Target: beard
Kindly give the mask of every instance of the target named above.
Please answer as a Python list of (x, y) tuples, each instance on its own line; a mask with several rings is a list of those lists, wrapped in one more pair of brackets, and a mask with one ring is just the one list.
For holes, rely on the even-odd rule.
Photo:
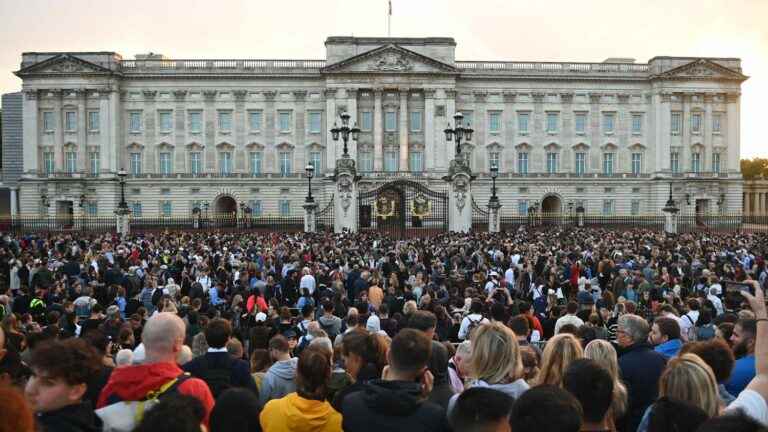
[(735, 358), (739, 359), (747, 355), (748, 353), (747, 343), (743, 341), (738, 344), (733, 346), (733, 351)]

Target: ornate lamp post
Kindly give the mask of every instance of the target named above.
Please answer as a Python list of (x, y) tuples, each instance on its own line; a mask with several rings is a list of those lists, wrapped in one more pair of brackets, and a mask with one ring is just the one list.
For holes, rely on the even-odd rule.
[[(311, 182), (314, 175), (314, 167), (311, 163), (306, 165), (305, 170), (307, 176), (308, 182), (308, 194), (306, 198), (306, 202), (309, 203), (315, 202), (312, 196), (312, 189)], [(346, 152), (346, 139), (345, 142), (345, 154)]]
[(455, 153), (457, 158), (461, 155), (461, 140), (471, 141), (473, 130), (468, 123), (466, 127), (463, 126), (463, 113), (457, 112), (454, 116), (454, 120), (455, 128), (451, 128), (450, 122), (444, 132), (446, 137), (446, 141), (451, 141), (455, 135), (456, 147)]
[(204, 202), (203, 205), (204, 212), (205, 214), (205, 218), (208, 219), (208, 213), (210, 204), (208, 202)]
[(346, 112), (343, 112), (340, 116), (342, 124), (339, 128), (335, 122), (334, 126), (331, 130), (333, 141), (337, 142), (340, 135), (343, 142), (343, 158), (349, 158), (348, 149), (348, 141), (351, 135), (353, 140), (357, 141), (359, 136), (360, 130), (354, 123), (350, 129), (349, 124), (350, 115)]
[(492, 181), (492, 188), (491, 190), (492, 194), (490, 200), (491, 203), (498, 203), (499, 199), (496, 193), (496, 180), (499, 173), (499, 169), (497, 163), (493, 161), (490, 168), (490, 174)]

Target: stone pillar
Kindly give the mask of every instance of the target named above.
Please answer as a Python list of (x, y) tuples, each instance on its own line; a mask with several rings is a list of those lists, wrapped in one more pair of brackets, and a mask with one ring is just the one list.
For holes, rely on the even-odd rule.
[(654, 130), (656, 147), (655, 148), (655, 171), (669, 173), (671, 169), (670, 159), (671, 147), (671, 94), (665, 92), (656, 94), (653, 97), (654, 102), (655, 126)]
[(334, 199), (334, 233), (340, 233), (344, 231), (356, 232), (358, 227), (358, 188), (358, 178), (354, 159), (347, 157), (342, 157), (336, 161), (336, 165), (333, 178), (335, 182), (336, 196)]
[(408, 89), (404, 89), (399, 91), (400, 100), (399, 113), (400, 111), (399, 126), (399, 171), (409, 171), (408, 160), (408, 153), (409, 149), (408, 142), (408, 134), (409, 130), (408, 123), (409, 118), (408, 103)]
[(583, 227), (584, 225), (584, 214), (585, 210), (584, 207), (580, 206), (576, 208), (577, 218), (577, 223), (578, 227)]
[(119, 208), (115, 210), (116, 220), (117, 233), (124, 237), (130, 234), (130, 210), (127, 208)]
[(713, 150), (712, 137), (712, 95), (708, 94), (704, 94), (703, 96), (704, 108), (705, 108), (704, 115), (702, 122), (701, 132), (703, 136), (704, 154), (702, 160), (702, 172), (708, 172), (712, 171)]
[[(354, 88), (349, 88), (346, 90), (347, 104), (346, 112), (350, 115), (349, 124), (351, 129), (354, 126), (360, 127), (361, 126), (358, 121), (358, 113), (357, 102), (358, 90)], [(348, 143), (348, 150), (350, 157), (357, 162), (357, 144), (350, 135), (350, 139)]]
[(17, 187), (10, 187), (10, 213), (12, 217), (14, 217), (18, 216), (18, 192), (19, 188)]
[(727, 110), (727, 173), (738, 173), (740, 169), (740, 106), (739, 102), (740, 92), (735, 92), (726, 94)]
[(332, 135), (330, 131), (334, 126), (337, 117), (336, 112), (336, 98), (337, 89), (325, 89), (324, 93), (326, 104), (326, 122), (325, 141), (327, 150), (326, 153), (326, 167), (329, 169), (334, 169), (336, 160), (340, 153), (336, 142), (332, 140)]
[(373, 130), (374, 152), (374, 171), (383, 171), (383, 121), (382, 98), (382, 89), (374, 89), (374, 113)]
[[(204, 140), (204, 151), (202, 165), (202, 172), (216, 172), (216, 148), (215, 135), (217, 127), (217, 115), (215, 103), (217, 92), (216, 90), (203, 90), (204, 104), (203, 120)], [(264, 110), (265, 121), (269, 126), (269, 119), (272, 118), (272, 125), (274, 125), (274, 110), (268, 109)], [(267, 146), (272, 145), (272, 154), (274, 154), (274, 138), (269, 140), (269, 128), (267, 125)], [(272, 131), (274, 137), (274, 128)], [(265, 152), (265, 155), (270, 152)]]
[(681, 125), (682, 131), (681, 135), (682, 139), (681, 143), (682, 149), (679, 162), (680, 166), (680, 171), (684, 173), (692, 171), (692, 158), (693, 160), (691, 145), (691, 137), (692, 133), (691, 128), (692, 123), (691, 118), (691, 94), (678, 94), (681, 100), (683, 111), (682, 109)]
[(424, 92), (425, 104), (424, 113), (425, 161), (425, 171), (430, 172), (435, 169), (436, 163), (436, 156), (437, 150), (435, 136), (436, 132), (435, 123), (435, 95), (436, 91), (433, 89), (425, 89)]
[(81, 172), (85, 172), (89, 171), (87, 155), (88, 151), (87, 142), (87, 127), (88, 129), (86, 104), (87, 100), (87, 92), (84, 88), (76, 91), (77, 101), (77, 171)]
[(472, 201), (471, 184), (472, 176), (468, 161), (463, 158), (454, 158), (449, 169), (448, 175), (443, 178), (448, 184), (449, 202), (449, 231), (466, 233), (470, 231), (472, 226)]
[(492, 233), (497, 233), (501, 231), (500, 222), (500, 213), (501, 205), (498, 199), (491, 199), (488, 206), (489, 208), (489, 213), (488, 231)]
[[(38, 126), (38, 90), (24, 90), (23, 113), (23, 173), (36, 173), (37, 170), (43, 168), (39, 162), (38, 151), (38, 139), (39, 135)], [(57, 127), (56, 131), (60, 131), (60, 127)]]
[(316, 232), (316, 217), (317, 203), (313, 201), (309, 202), (305, 201), (303, 207), (305, 211), (304, 216), (304, 232), (311, 233)]
[[(185, 102), (187, 94), (187, 90), (174, 90), (172, 94), (174, 98), (173, 128), (174, 144), (174, 148), (172, 156), (172, 173), (183, 172), (186, 164), (185, 137), (186, 139), (186, 115), (187, 117)], [(237, 120), (234, 120), (235, 125), (238, 124)]]
[(665, 215), (665, 221), (664, 230), (667, 235), (676, 235), (678, 226), (678, 215), (679, 209), (676, 204), (672, 197), (672, 187), (670, 183), (669, 190), (669, 197), (667, 202), (662, 211)]

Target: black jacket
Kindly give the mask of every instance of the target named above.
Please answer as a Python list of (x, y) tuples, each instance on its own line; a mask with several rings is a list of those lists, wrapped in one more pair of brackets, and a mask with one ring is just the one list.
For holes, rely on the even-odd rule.
[(96, 432), (101, 430), (101, 425), (89, 403), (80, 403), (82, 404), (70, 405), (53, 411), (37, 414), (37, 421), (40, 432)]
[(450, 431), (446, 418), (445, 411), (438, 405), (425, 401), (421, 398), (420, 385), (416, 382), (375, 380), (364, 386), (363, 390), (351, 394), (342, 401), (343, 430), (347, 432), (363, 431), (368, 432), (437, 431)]
[(629, 405), (624, 424), (617, 423), (619, 430), (636, 431), (638, 426), (647, 407), (655, 401), (658, 395), (658, 382), (661, 375), (666, 366), (666, 360), (661, 354), (657, 352), (647, 343), (631, 345), (618, 359), (621, 377), (627, 387), (629, 398)]
[[(250, 369), (248, 363), (242, 360), (232, 358), (230, 354), (226, 352), (208, 352), (205, 355), (198, 357), (187, 363), (182, 367), (184, 371), (188, 372), (195, 377), (202, 379), (208, 383), (206, 379), (209, 370), (216, 369), (230, 369), (230, 387), (240, 387), (250, 389), (258, 397), (258, 390), (250, 373)], [(214, 388), (210, 390), (214, 393)], [(218, 393), (213, 395), (217, 397)]]

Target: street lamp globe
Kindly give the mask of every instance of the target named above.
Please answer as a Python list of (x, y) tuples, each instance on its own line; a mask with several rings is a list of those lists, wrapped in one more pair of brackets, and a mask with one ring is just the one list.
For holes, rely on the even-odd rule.
[(310, 163), (311, 164), (307, 164), (305, 168), (305, 171), (308, 177), (311, 178), (314, 176), (314, 166)]
[(497, 178), (498, 176), (499, 170), (498, 166), (496, 162), (493, 162), (491, 165), (490, 170), (490, 174), (493, 179)]

